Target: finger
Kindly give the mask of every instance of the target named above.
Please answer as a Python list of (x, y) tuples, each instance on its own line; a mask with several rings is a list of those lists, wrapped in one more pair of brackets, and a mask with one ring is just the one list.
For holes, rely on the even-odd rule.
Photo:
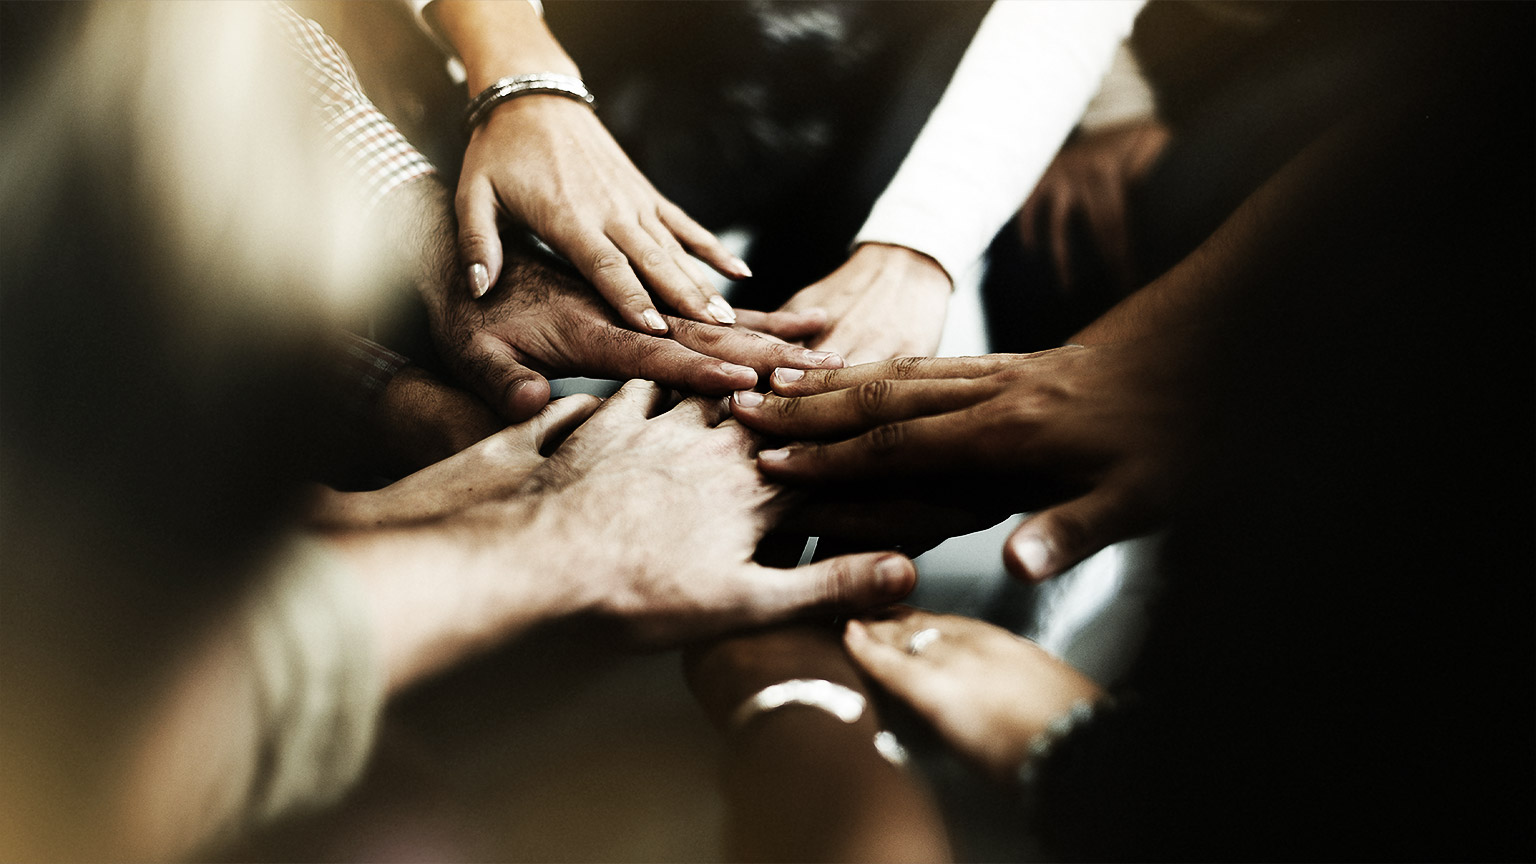
[(729, 416), (728, 400), (720, 397), (693, 396), (681, 401), (666, 413), (666, 417), (682, 420), (693, 425), (716, 426)]
[(791, 368), (775, 369), (769, 378), (775, 393), (786, 396), (803, 396), (856, 386), (871, 381), (885, 379), (901, 380), (980, 377), (998, 372), (1027, 355), (994, 354), (975, 357), (921, 358), (907, 357), (833, 370), (804, 370)]
[(800, 310), (781, 310), (770, 312), (742, 309), (736, 309), (738, 326), (789, 341), (798, 341), (818, 334), (826, 328), (830, 317), (824, 308), (814, 307)]
[(675, 319), (671, 322), (673, 338), (680, 344), (705, 355), (749, 367), (754, 370), (755, 375), (766, 375), (776, 368), (840, 368), (844, 362), (840, 356), (832, 352), (820, 351), (794, 345), (745, 330), (700, 324), (682, 319)]
[(803, 397), (788, 397), (745, 391), (734, 393), (731, 402), (732, 414), (745, 425), (760, 431), (791, 438), (841, 438), (861, 433), (881, 424), (958, 410), (979, 402), (995, 391), (996, 386), (974, 379), (948, 379), (905, 381), (877, 379), (851, 388)]
[(499, 278), (503, 258), (497, 222), (497, 203), (493, 187), (487, 182), (471, 179), (461, 185), (455, 197), (455, 207), (459, 225), (458, 246), (460, 259), (471, 295), (476, 298), (484, 296)]
[(972, 430), (988, 428), (976, 412), (987, 408), (983, 405), (957, 412), (884, 424), (849, 440), (831, 443), (804, 443), (758, 453), (758, 464), (761, 471), (775, 479), (810, 481), (880, 477), (905, 474), (934, 474), (962, 468), (969, 469), (988, 455), (973, 443)]
[(660, 244), (640, 225), (617, 225), (607, 227), (607, 237), (626, 257), (655, 295), (675, 309), (678, 314), (693, 320), (714, 322), (706, 305), (707, 301), (692, 276), (683, 270), (670, 250)]
[(732, 253), (710, 232), (697, 223), (680, 208), (668, 201), (664, 201), (657, 207), (657, 214), (661, 221), (688, 250), (722, 274), (735, 279), (749, 278), (752, 274), (746, 263)]
[(1129, 242), (1127, 237), (1124, 187), (1118, 176), (1099, 176), (1094, 190), (1084, 198), (1085, 211), (1094, 242), (1108, 270), (1123, 285), (1129, 279)]
[[(699, 353), (672, 339), (647, 336), (614, 327), (598, 345), (598, 370), (604, 375), (645, 378), (675, 389), (713, 395), (725, 395), (735, 390), (757, 386), (758, 372), (751, 367)], [(672, 324), (685, 328), (707, 326), (672, 317)], [(731, 332), (724, 328), (710, 327), (723, 332)]]
[(527, 432), (534, 447), (542, 452), (546, 452), (567, 436), (590, 417), (604, 401), (589, 394), (575, 394), (551, 402), (527, 424)]
[(658, 411), (668, 398), (668, 390), (651, 381), (639, 378), (626, 381), (618, 391), (608, 398), (593, 416), (603, 416), (611, 414), (624, 418), (647, 418), (652, 416)]
[(543, 409), (550, 397), (550, 388), (546, 379), (521, 364), (512, 349), (503, 342), (481, 336), (474, 340), (470, 355), (466, 360), (466, 377), (485, 400), (509, 422), (518, 423), (525, 421)]
[(626, 323), (643, 333), (664, 334), (668, 329), (665, 321), (631, 267), (629, 258), (604, 235), (588, 237), (583, 254), (571, 258), (572, 262), (617, 312)]
[(1050, 241), (1052, 258), (1059, 282), (1064, 289), (1070, 289), (1073, 285), (1074, 276), (1071, 258), (1071, 240), (1070, 233), (1074, 203), (1072, 194), (1064, 193), (1052, 199), (1050, 214)]
[(758, 601), (748, 612), (752, 620), (743, 623), (760, 625), (808, 613), (851, 613), (901, 600), (915, 587), (916, 571), (911, 561), (902, 555), (889, 552), (873, 552), (829, 558), (789, 570), (778, 570), (752, 565), (751, 577), (759, 584), (752, 588)]
[(705, 274), (696, 261), (683, 249), (670, 231), (656, 218), (642, 219), (641, 225), (655, 243), (667, 252), (679, 272), (691, 282), (694, 293), (685, 304), (676, 306), (680, 310), (686, 310), (687, 316), (696, 320), (716, 323), (729, 326), (735, 323), (737, 319), (735, 311)]
[(844, 645), (850, 656), (865, 672), (885, 689), (900, 699), (920, 709), (937, 701), (939, 696), (937, 676), (942, 674), (936, 665), (873, 636), (870, 628), (858, 620), (847, 622), (844, 635)]
[(1146, 527), (1147, 521), (1131, 507), (1120, 492), (1110, 487), (1102, 486), (1091, 493), (1032, 515), (1016, 528), (1005, 543), (1003, 554), (1006, 569), (1017, 578), (1036, 582), (1056, 576), (1112, 543), (1134, 536)]

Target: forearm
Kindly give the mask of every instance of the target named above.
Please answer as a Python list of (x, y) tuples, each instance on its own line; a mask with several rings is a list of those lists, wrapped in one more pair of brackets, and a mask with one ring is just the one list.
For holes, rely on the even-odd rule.
[(737, 729), (732, 717), (737, 707), (765, 687), (795, 678), (825, 679), (868, 697), (869, 692), (840, 645), (835, 631), (821, 624), (788, 626), (730, 639), (690, 652), (688, 670), (691, 685), (703, 708), (728, 735), (723, 778), (729, 807), (730, 857), (737, 860), (938, 861), (951, 857), (942, 821), (924, 786), (913, 775), (887, 762), (874, 747), (874, 737), (881, 727), (876, 713), (868, 706), (852, 724), (816, 708), (789, 706), (758, 714)]
[(392, 693), (515, 636), (541, 621), (579, 608), (582, 600), (574, 594), (581, 580), (560, 578), (554, 563), (560, 560), (549, 514), (542, 505), (526, 499), (488, 504), (447, 520), (420, 525), (368, 531), (338, 530), (324, 533), (324, 538), (362, 583), (386, 691)]
[[(1174, 268), (1115, 306), (1068, 341), (1088, 345), (1153, 337), (1180, 328), (1227, 330), (1252, 316), (1253, 312), (1275, 303), (1306, 304), (1325, 298), (1309, 297), (1312, 280), (1287, 278), (1294, 262), (1320, 261), (1348, 225), (1353, 205), (1361, 200), (1359, 177), (1351, 169), (1359, 164), (1368, 144), (1364, 123), (1352, 122), (1335, 127), (1294, 158), (1244, 202), (1219, 229)], [(1252, 321), (1242, 329), (1252, 332)]]
[(456, 50), (465, 66), (469, 94), (477, 94), (501, 77), (534, 72), (553, 72), (579, 76), (579, 69), (558, 43), (532, 5), (524, 2), (498, 2), (494, 0), (437, 0), (427, 7), (425, 14)]

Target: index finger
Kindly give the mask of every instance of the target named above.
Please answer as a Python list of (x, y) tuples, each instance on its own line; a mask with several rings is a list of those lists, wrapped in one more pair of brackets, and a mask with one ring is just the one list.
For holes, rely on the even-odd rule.
[(970, 406), (996, 389), (977, 379), (908, 380), (876, 379), (854, 387), (802, 397), (789, 397), (745, 391), (734, 394), (731, 405), (733, 414), (744, 424), (760, 431), (791, 438), (816, 438), (845, 437), (863, 432), (883, 423), (943, 413)]
[(804, 396), (852, 387), (872, 381), (887, 379), (901, 380), (955, 378), (979, 378), (1002, 370), (1022, 355), (994, 354), (975, 357), (921, 358), (906, 357), (832, 370), (808, 370), (781, 368), (773, 370), (770, 380), (774, 392), (787, 396)]
[(940, 473), (954, 469), (970, 469), (988, 458), (984, 448), (976, 446), (971, 431), (986, 428), (974, 407), (962, 411), (880, 425), (852, 439), (831, 443), (804, 443), (758, 453), (758, 466), (764, 473), (777, 480), (826, 481)]

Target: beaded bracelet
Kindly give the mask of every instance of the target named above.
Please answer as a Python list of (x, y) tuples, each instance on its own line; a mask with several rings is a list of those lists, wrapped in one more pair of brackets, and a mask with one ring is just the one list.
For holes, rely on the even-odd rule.
[(595, 107), (595, 98), (581, 79), (573, 76), (549, 72), (540, 72), (502, 78), (491, 84), (469, 103), (465, 112), (465, 132), (470, 133), (485, 120), (493, 109), (504, 102), (520, 96), (540, 93), (564, 96), (584, 103), (590, 107)]

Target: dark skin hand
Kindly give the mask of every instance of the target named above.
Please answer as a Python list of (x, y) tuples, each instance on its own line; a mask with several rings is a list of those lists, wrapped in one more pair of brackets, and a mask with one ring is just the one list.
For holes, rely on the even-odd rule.
[(1015, 530), (1004, 550), (1005, 565), (1017, 577), (1039, 580), (1058, 574), (1109, 543), (1153, 529), (1168, 509), (1189, 417), (1188, 365), (1166, 341), (1069, 347), (1034, 354), (932, 359), (909, 358), (836, 370), (774, 374), (772, 394), (738, 393), (732, 400), (733, 413), (744, 426), (803, 442), (758, 454), (759, 468), (780, 482), (827, 483), (881, 479), (905, 485), (907, 494), (932, 503), (959, 505), (981, 488), (1010, 503), (1014, 512), (1041, 508)]
[(478, 300), (452, 290), (434, 299), (429, 308), (434, 335), (457, 378), (470, 384), (508, 420), (525, 419), (542, 408), (550, 396), (547, 377), (577, 375), (607, 378), (643, 377), (675, 389), (717, 396), (754, 385), (775, 367), (840, 368), (841, 357), (787, 343), (820, 331), (826, 317), (819, 313), (763, 313), (739, 309), (737, 326), (710, 325), (669, 316), (669, 336), (654, 336), (630, 330), (590, 285), (529, 249), (519, 252), (509, 243), (500, 285)]

